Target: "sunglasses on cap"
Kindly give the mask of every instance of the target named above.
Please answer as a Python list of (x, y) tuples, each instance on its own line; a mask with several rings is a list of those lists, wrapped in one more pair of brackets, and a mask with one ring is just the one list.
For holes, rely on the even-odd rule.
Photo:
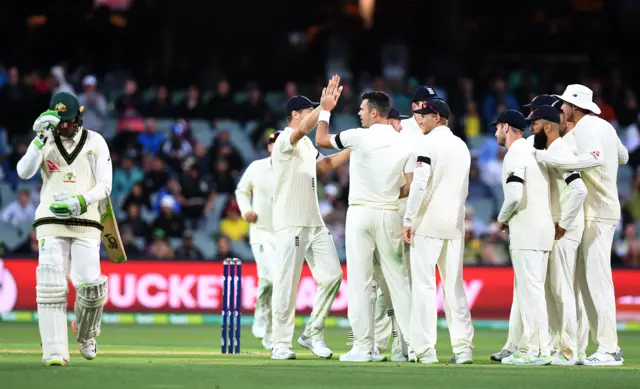
[(271, 144), (275, 143), (275, 142), (282, 131), (274, 131), (269, 137), (267, 144)]

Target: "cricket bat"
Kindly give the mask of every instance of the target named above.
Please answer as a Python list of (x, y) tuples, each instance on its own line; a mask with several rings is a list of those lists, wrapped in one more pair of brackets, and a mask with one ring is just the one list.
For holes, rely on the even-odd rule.
[[(124, 249), (116, 218), (113, 209), (112, 202), (109, 195), (107, 198), (99, 202), (100, 222), (103, 227), (102, 236), (102, 240), (104, 244), (110, 261), (116, 263), (122, 263), (127, 261), (127, 256)], [(88, 155), (94, 176), (95, 178), (95, 167), (96, 161), (95, 156), (90, 150)]]

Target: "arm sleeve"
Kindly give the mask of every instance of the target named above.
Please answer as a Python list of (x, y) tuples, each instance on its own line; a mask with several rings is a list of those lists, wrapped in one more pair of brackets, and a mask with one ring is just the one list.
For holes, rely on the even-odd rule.
[(87, 204), (88, 205), (103, 200), (111, 194), (113, 175), (112, 164), (109, 149), (106, 142), (102, 136), (98, 136), (97, 141), (98, 150), (97, 151), (97, 157), (95, 169), (96, 185), (88, 191), (82, 194)]
[(509, 169), (507, 174), (504, 197), (504, 202), (498, 216), (498, 222), (506, 224), (513, 215), (521, 201), (523, 197), (525, 177), (525, 168), (518, 158), (516, 161), (511, 160), (508, 162), (513, 163), (514, 166)]
[(286, 160), (290, 159), (292, 154), (295, 147), (291, 142), (291, 137), (294, 131), (286, 130), (286, 132), (282, 134), (277, 139), (274, 145), (272, 154), (275, 154), (277, 158), (282, 160)]
[(628, 150), (623, 144), (619, 138), (618, 139), (618, 163), (621, 164), (625, 164), (627, 163), (629, 159), (629, 155)]
[(428, 150), (420, 151), (416, 159), (416, 165), (413, 174), (413, 179), (410, 188), (404, 219), (404, 226), (411, 226), (411, 223), (419, 211), (421, 204), (425, 196), (427, 187), (431, 172), (431, 154)]
[(586, 127), (575, 133), (574, 137), (579, 151), (577, 155), (570, 154), (554, 155), (546, 151), (537, 151), (538, 160), (545, 162), (551, 167), (565, 170), (580, 171), (600, 166), (604, 164), (604, 157), (599, 134), (591, 127)]
[(336, 135), (332, 135), (330, 140), (332, 145), (335, 149), (342, 150), (346, 148), (355, 148), (360, 142), (361, 137), (362, 133), (361, 129), (351, 129), (343, 131)]
[(403, 169), (404, 173), (413, 173), (415, 169), (417, 162), (417, 154), (414, 152), (410, 152), (412, 153), (409, 153)]
[(235, 194), (239, 208), (240, 208), (241, 216), (244, 216), (248, 212), (253, 210), (251, 202), (251, 197), (253, 189), (252, 175), (253, 171), (253, 164), (250, 164), (249, 166), (241, 177), (236, 189)]
[(36, 174), (38, 170), (41, 166), (43, 161), (43, 155), (42, 150), (38, 149), (32, 142), (28, 148), (25, 154), (17, 163), (17, 170), (18, 176), (22, 179), (26, 180), (32, 178)]
[(563, 211), (559, 222), (559, 226), (566, 230), (572, 225), (583, 206), (587, 195), (587, 189), (578, 172), (565, 172), (563, 177), (570, 190), (570, 195), (567, 201), (567, 205)]

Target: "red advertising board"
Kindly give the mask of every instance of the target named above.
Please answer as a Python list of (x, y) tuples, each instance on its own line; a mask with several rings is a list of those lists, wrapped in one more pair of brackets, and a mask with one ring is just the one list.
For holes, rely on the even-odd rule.
[[(131, 261), (123, 264), (118, 264), (102, 261), (103, 272), (109, 279), (109, 293), (106, 311), (117, 312), (211, 313), (221, 311), (222, 281), (222, 264), (218, 262)], [(473, 317), (477, 319), (489, 319), (508, 318), (511, 305), (513, 288), (513, 270), (509, 267), (467, 267), (464, 271), (464, 284)], [(0, 259), (0, 313), (15, 310), (36, 310), (35, 279), (36, 260), (26, 259)], [(638, 282), (640, 271), (617, 269), (613, 272), (619, 320), (640, 320), (640, 286)], [(258, 284), (255, 263), (244, 263), (242, 271), (242, 305), (244, 311), (251, 312), (254, 307)], [(316, 285), (309, 270), (305, 265), (299, 288), (297, 303), (298, 314), (307, 314), (312, 310)], [(347, 290), (346, 269), (343, 268), (345, 277), (331, 311), (335, 315), (347, 315)], [(437, 304), (439, 312), (443, 312), (443, 294), (439, 283)], [(69, 301), (72, 305), (76, 295), (70, 287)]]

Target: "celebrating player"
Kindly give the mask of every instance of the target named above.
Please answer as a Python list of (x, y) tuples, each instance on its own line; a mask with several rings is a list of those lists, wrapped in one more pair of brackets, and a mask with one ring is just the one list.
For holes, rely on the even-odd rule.
[(272, 359), (296, 359), (292, 347), (297, 289), (305, 257), (318, 286), (314, 308), (309, 321), (302, 335), (298, 340), (299, 344), (322, 358), (331, 358), (332, 352), (324, 343), (324, 322), (338, 291), (342, 278), (342, 272), (333, 240), (321, 216), (318, 203), (316, 170), (331, 171), (348, 160), (350, 151), (341, 152), (326, 158), (320, 154), (306, 135), (318, 122), (320, 110), (331, 112), (336, 105), (342, 89), (339, 85), (339, 76), (334, 76), (323, 91), (320, 103), (315, 103), (303, 96), (293, 96), (286, 104), (288, 126), (277, 138), (272, 149), (272, 162), (274, 178), (273, 223), (276, 236), (276, 248), (272, 307), (273, 315), (273, 342)]
[(407, 266), (397, 257), (402, 251), (400, 223), (398, 216), (398, 197), (407, 195), (413, 170), (411, 153), (397, 131), (388, 123), (388, 116), (391, 106), (389, 96), (380, 90), (363, 94), (359, 114), (363, 127), (343, 131), (336, 135), (328, 135), (328, 113), (322, 112), (316, 132), (316, 144), (320, 147), (351, 150), (349, 190), (349, 207), (347, 211), (345, 240), (347, 259), (349, 309), (348, 314), (354, 336), (353, 349), (339, 358), (344, 362), (361, 362), (384, 360), (372, 356), (374, 330), (371, 318), (374, 313), (371, 304), (361, 304), (371, 296), (374, 267), (374, 255), (379, 259), (383, 277), (389, 289), (389, 294), (402, 332), (406, 335), (409, 329), (410, 315), (410, 286)]
[[(251, 223), (250, 232), (250, 241), (253, 254), (256, 262), (258, 275), (258, 287), (256, 307), (254, 314), (254, 323), (252, 327), (253, 336), (262, 340), (262, 345), (270, 351), (272, 347), (272, 322), (271, 303), (273, 283), (273, 272), (275, 248), (274, 244), (275, 236), (273, 232), (272, 211), (273, 189), (273, 177), (271, 157), (252, 162), (247, 168), (238, 183), (235, 193), (242, 216), (247, 222)], [(281, 131), (276, 131), (269, 136), (267, 148), (270, 153), (273, 149), (273, 145)]]
[(419, 115), (418, 122), (426, 135), (419, 140), (416, 150), (417, 161), (403, 222), (403, 238), (410, 246), (412, 286), (411, 345), (419, 362), (427, 364), (438, 363), (435, 347), (437, 338), (436, 278), (435, 269), (437, 265), (441, 276), (445, 299), (445, 309), (454, 355), (451, 362), (465, 364), (472, 363), (472, 340), (474, 332), (463, 284), (464, 220), (471, 156), (466, 144), (452, 133), (448, 126), (450, 109), (443, 100), (433, 99), (423, 103), (422, 107), (413, 111)]
[[(107, 278), (100, 273), (100, 240), (102, 227), (97, 203), (110, 195), (112, 183), (112, 166), (108, 147), (102, 135), (82, 127), (82, 108), (75, 95), (63, 91), (53, 96), (47, 110), (36, 119), (33, 128), (37, 134), (17, 166), (18, 175), (23, 179), (31, 179), (40, 168), (43, 180), (40, 203), (37, 209), (34, 225), (39, 243), (39, 262), (36, 272), (37, 285), (36, 290), (39, 325), (43, 354), (43, 360), (46, 365), (65, 365), (69, 360), (67, 329), (67, 311), (68, 276), (76, 289), (75, 313), (76, 319), (74, 326), (81, 353), (88, 360), (94, 359), (97, 354), (95, 337), (99, 335), (103, 307), (107, 296)], [(90, 163), (95, 155), (95, 167)]]
[(548, 260), (554, 239), (554, 227), (551, 211), (548, 171), (544, 167), (538, 164), (533, 156), (533, 146), (522, 137), (526, 124), (523, 114), (514, 110), (508, 110), (500, 114), (496, 122), (492, 123), (497, 125), (496, 137), (499, 145), (505, 146), (508, 150), (503, 163), (503, 187), (505, 199), (498, 217), (499, 228), (503, 229), (508, 224), (510, 243), (510, 250), (515, 276), (514, 293), (523, 327), (521, 340), (515, 342), (520, 350), (509, 357), (502, 359), (502, 364), (529, 365), (547, 365), (551, 363), (550, 357), (547, 308), (545, 298), (545, 284)]
[(562, 108), (566, 116), (567, 121), (574, 124), (574, 128), (563, 138), (572, 150), (574, 155), (556, 155), (544, 150), (537, 150), (536, 155), (537, 160), (550, 166), (562, 169), (581, 171), (588, 191), (584, 209), (585, 225), (579, 251), (576, 273), (590, 326), (593, 340), (598, 348), (596, 352), (584, 360), (584, 365), (595, 366), (619, 366), (623, 364), (622, 352), (619, 347), (616, 329), (616, 307), (611, 268), (611, 248), (616, 227), (621, 215), (617, 186), (617, 177), (618, 165), (628, 162), (628, 152), (621, 142), (611, 124), (595, 115), (601, 112), (599, 107), (593, 102), (593, 92), (585, 86), (577, 84), (568, 85), (560, 98), (564, 103)]

